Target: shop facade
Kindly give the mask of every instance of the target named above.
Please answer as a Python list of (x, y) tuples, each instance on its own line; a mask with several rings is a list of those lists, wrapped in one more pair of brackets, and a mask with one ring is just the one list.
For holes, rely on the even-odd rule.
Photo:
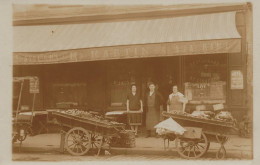
[(252, 112), (252, 58), (250, 29), (251, 11), (250, 3), (220, 7), (205, 8), (208, 13), (201, 13), (201, 10), (183, 10), (180, 14), (168, 9), (161, 12), (157, 16), (143, 17), (143, 13), (137, 12), (138, 17), (127, 18), (123, 15), (120, 20), (110, 19), (103, 21), (56, 24), (30, 25), (14, 25), (14, 77), (25, 76), (38, 76), (40, 81), (38, 99), (35, 106), (37, 110), (55, 109), (64, 106), (64, 103), (70, 104), (70, 108), (78, 108), (98, 111), (103, 114), (108, 111), (119, 110), (125, 110), (126, 96), (130, 89), (130, 85), (135, 83), (142, 96), (148, 91), (148, 82), (154, 82), (165, 100), (164, 109), (166, 108), (167, 99), (173, 85), (178, 85), (179, 89), (189, 100), (186, 109), (188, 113), (195, 110), (197, 106), (203, 105), (208, 109), (213, 110), (213, 104), (223, 104), (226, 109), (232, 112), (233, 116), (239, 120)]

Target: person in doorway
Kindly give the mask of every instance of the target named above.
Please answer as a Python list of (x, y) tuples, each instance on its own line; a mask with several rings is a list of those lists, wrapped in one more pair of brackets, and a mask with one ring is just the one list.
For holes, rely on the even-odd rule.
[(146, 123), (147, 137), (154, 136), (155, 136), (155, 130), (154, 126), (160, 122), (160, 106), (161, 106), (163, 102), (163, 98), (161, 94), (156, 90), (155, 89), (155, 85), (154, 83), (150, 83), (149, 86), (149, 91), (146, 95), (145, 99), (145, 103), (147, 108), (146, 109)]
[(172, 87), (172, 91), (173, 91), (169, 96), (167, 103), (167, 112), (170, 113), (184, 113), (185, 107), (186, 102), (187, 104), (187, 100), (182, 93), (178, 92), (178, 88), (177, 85), (175, 85)]
[(135, 131), (135, 135), (137, 136), (138, 128), (138, 126), (142, 124), (142, 119), (143, 105), (139, 92), (137, 92), (137, 88), (135, 84), (131, 85), (131, 92), (127, 95), (127, 99), (126, 106), (127, 104), (127, 109), (128, 115), (127, 113), (128, 122), (132, 130)]

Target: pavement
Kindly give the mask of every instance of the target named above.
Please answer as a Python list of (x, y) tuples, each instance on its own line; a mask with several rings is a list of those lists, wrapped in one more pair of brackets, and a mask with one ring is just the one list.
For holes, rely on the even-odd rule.
[[(162, 155), (160, 156), (174, 155), (178, 156), (175, 146), (175, 142), (170, 142), (169, 148), (165, 150), (164, 147), (164, 143), (163, 138), (159, 138), (151, 137), (147, 138), (143, 137), (136, 137), (136, 147), (132, 148), (120, 148), (112, 147), (110, 151), (111, 155)], [(13, 152), (16, 153), (18, 152), (24, 153), (28, 152), (39, 153), (47, 153), (56, 152), (56, 153), (60, 151), (60, 134), (54, 133), (52, 134), (41, 134), (33, 136), (28, 136), (24, 142), (23, 140), (22, 146), (19, 152), (20, 144), (17, 142), (13, 144)], [(251, 138), (243, 138), (236, 135), (232, 135), (225, 145), (227, 153), (226, 158), (242, 159), (253, 159), (253, 147)], [(205, 157), (215, 157), (215, 155), (220, 146), (221, 145), (217, 143), (211, 142), (210, 147)]]

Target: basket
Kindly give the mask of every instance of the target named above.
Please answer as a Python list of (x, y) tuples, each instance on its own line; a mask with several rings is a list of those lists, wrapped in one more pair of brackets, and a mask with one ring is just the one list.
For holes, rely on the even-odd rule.
[(124, 130), (119, 133), (119, 137), (113, 137), (111, 141), (111, 146), (114, 147), (122, 147), (131, 148), (135, 147), (135, 132), (131, 130)]

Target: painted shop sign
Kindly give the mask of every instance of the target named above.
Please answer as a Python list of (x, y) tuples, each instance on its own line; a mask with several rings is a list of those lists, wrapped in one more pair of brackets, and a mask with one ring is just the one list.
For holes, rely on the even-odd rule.
[(204, 54), (227, 53), (232, 53), (241, 52), (240, 39), (226, 39), (224, 40), (193, 41), (186, 42), (168, 43), (147, 44), (139, 45), (132, 45), (122, 46), (108, 47), (92, 48), (71, 50), (67, 50), (48, 52), (13, 52), (13, 65), (19, 65), (49, 64), (60, 63), (76, 62), (87, 61), (104, 60), (117, 59), (138, 58), (157, 57), (168, 56), (191, 55)]
[(232, 70), (231, 73), (231, 89), (243, 89), (243, 74), (241, 70)]

